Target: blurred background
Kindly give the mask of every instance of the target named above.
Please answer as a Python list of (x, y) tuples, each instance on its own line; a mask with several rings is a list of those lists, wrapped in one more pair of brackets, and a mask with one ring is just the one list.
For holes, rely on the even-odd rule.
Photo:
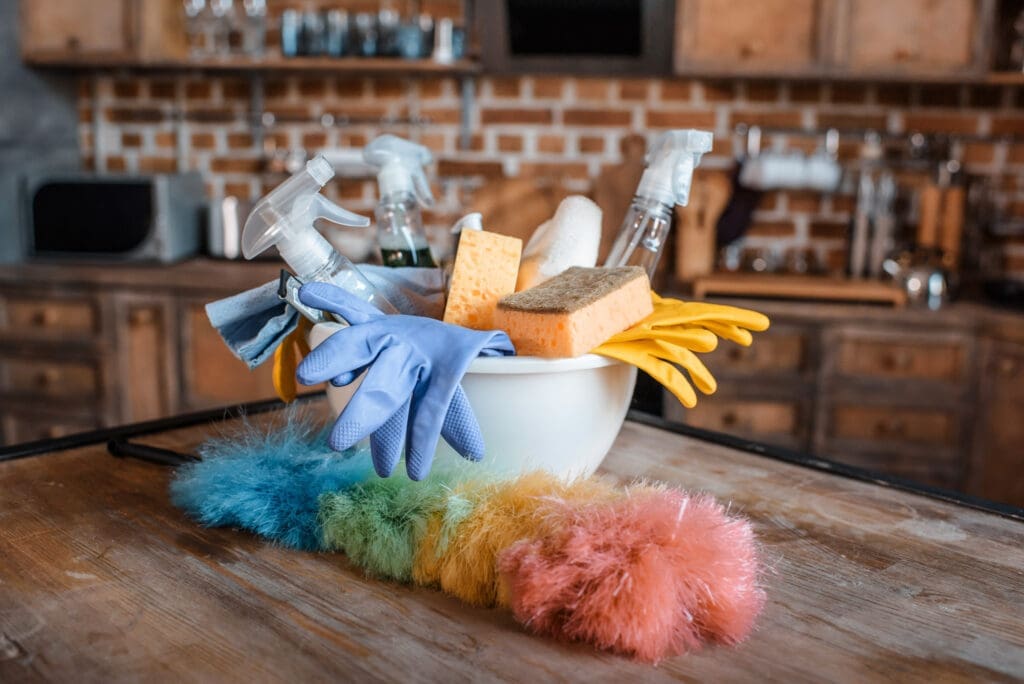
[[(740, 303), (769, 313), (774, 326), (749, 349), (724, 345), (707, 360), (721, 389), (690, 412), (643, 386), (636, 406), (677, 421), (1024, 506), (1024, 246), (1024, 2), (1017, 0), (589, 0), (370, 0), (295, 2), (272, 0), (0, 0), (0, 262), (0, 423), (4, 444), (272, 396), (268, 367), (251, 373), (230, 355), (205, 319), (203, 304), (274, 278), (278, 263), (240, 261), (239, 229), (253, 202), (320, 151), (328, 154), (339, 174), (324, 192), (350, 210), (372, 215), (377, 186), (357, 150), (380, 133), (395, 133), (432, 149), (435, 205), (425, 216), (435, 256), (451, 255), (450, 224), (469, 209), (483, 212), (486, 229), (527, 238), (567, 194), (587, 194), (603, 208), (606, 249), (624, 215), (643, 168), (646, 147), (661, 130), (692, 127), (714, 131), (715, 145), (696, 174), (690, 206), (677, 210), (673, 236), (655, 284), (659, 292)], [(373, 232), (323, 227), (325, 235), (355, 261), (378, 261)]]

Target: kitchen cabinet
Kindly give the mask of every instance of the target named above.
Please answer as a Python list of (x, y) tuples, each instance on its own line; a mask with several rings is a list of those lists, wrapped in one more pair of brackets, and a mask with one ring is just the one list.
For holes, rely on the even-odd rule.
[(902, 0), (896, 3), (889, 0), (838, 0), (836, 33), (833, 59), (837, 66), (852, 73), (886, 75), (894, 72), (939, 73), (982, 71), (986, 66), (983, 62), (991, 26), (992, 3), (985, 0)]
[(0, 444), (48, 438), (90, 429), (153, 419), (177, 413), (274, 397), (270, 363), (252, 372), (229, 352), (205, 317), (204, 304), (274, 279), (277, 265), (225, 264), (198, 260), (172, 267), (11, 266), (0, 277)]
[(732, 0), (678, 0), (676, 16), (675, 62), (678, 72), (706, 67), (713, 69), (738, 69), (745, 73), (813, 70), (819, 63), (826, 25), (821, 16), (827, 0), (760, 0), (755, 3), (739, 3)]
[[(806, 451), (847, 464), (939, 487), (966, 490), (980, 497), (1024, 506), (1024, 362), (1024, 318), (971, 305), (958, 305), (937, 313), (872, 307), (725, 300), (768, 313), (773, 325), (746, 349), (725, 341), (703, 360), (718, 380), (718, 391), (712, 397), (700, 397), (697, 408), (684, 410), (669, 394), (664, 397), (664, 415), (668, 419), (798, 451)], [(1003, 337), (988, 339), (987, 320), (999, 318)]]
[(124, 62), (182, 58), (188, 56), (182, 4), (171, 0), (91, 0), (87, 2), (69, 2), (65, 0), (21, 0), (21, 54), (26, 61), (39, 64), (51, 63), (66, 64), (81, 60)]
[(979, 385), (978, 420), (967, 482), (967, 492), (1024, 506), (1024, 431), (1024, 342), (987, 339), (982, 342), (982, 365)]

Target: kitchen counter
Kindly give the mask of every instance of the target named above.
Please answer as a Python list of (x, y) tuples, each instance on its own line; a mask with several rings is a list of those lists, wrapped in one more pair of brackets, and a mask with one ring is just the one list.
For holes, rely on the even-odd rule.
[[(696, 430), (683, 435), (657, 420), (636, 415), (626, 423), (602, 469), (622, 482), (644, 477), (712, 493), (752, 520), (764, 550), (768, 604), (751, 639), (737, 648), (713, 647), (653, 667), (528, 635), (504, 611), (473, 609), (439, 592), (368, 579), (338, 554), (311, 554), (277, 548), (241, 531), (199, 528), (168, 502), (168, 469), (108, 456), (103, 445), (80, 438), (0, 451), (0, 457), (26, 456), (0, 463), (0, 681), (120, 679), (510, 681), (830, 680), (1008, 680), (1024, 671), (1024, 639), (1020, 611), (1024, 598), (1024, 511), (1006, 507), (988, 511), (906, 490), (854, 470), (733, 440), (717, 441)], [(102, 441), (120, 432), (144, 443), (187, 451), (227, 427), (218, 412), (177, 430), (160, 423), (93, 435)]]

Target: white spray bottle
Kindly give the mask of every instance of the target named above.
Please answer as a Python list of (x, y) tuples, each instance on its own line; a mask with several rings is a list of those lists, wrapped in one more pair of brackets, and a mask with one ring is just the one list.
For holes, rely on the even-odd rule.
[(631, 265), (642, 266), (652, 279), (670, 229), (674, 204), (685, 206), (688, 202), (693, 173), (703, 154), (712, 149), (712, 133), (693, 129), (667, 131), (657, 138), (647, 156), (647, 165), (615, 242), (604, 265), (610, 267)]
[(314, 227), (314, 221), (320, 217), (346, 226), (363, 227), (369, 226), (369, 219), (341, 208), (318, 192), (334, 175), (333, 167), (321, 154), (306, 164), (305, 168), (292, 176), (260, 200), (247, 219), (242, 233), (242, 250), (244, 257), (250, 260), (275, 244), (282, 257), (300, 280), (327, 282), (337, 285), (388, 314), (398, 313), (397, 309), (371, 284), (352, 262), (334, 249), (331, 245)]
[(376, 209), (376, 218), (378, 226), (378, 240), (384, 264), (390, 266), (436, 267), (436, 263), (430, 251), (423, 225), (420, 206), (431, 206), (434, 200), (423, 168), (432, 162), (432, 155), (426, 147), (387, 133), (378, 137), (363, 149), (364, 160), (378, 170), (380, 201)]

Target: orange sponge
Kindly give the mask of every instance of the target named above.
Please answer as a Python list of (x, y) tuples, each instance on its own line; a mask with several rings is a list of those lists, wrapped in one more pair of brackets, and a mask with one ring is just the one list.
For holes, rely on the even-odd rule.
[(464, 230), (461, 235), (452, 273), (451, 282), (443, 318), (444, 322), (480, 330), (494, 330), (493, 316), (496, 304), (502, 296), (514, 292), (519, 268), (522, 248), (521, 239), (480, 230)]
[(648, 278), (643, 268), (633, 267), (591, 268), (573, 267), (535, 287), (504, 297), (499, 301), (494, 318), (495, 327), (507, 332), (514, 344), (518, 354), (548, 357), (574, 357), (589, 352), (615, 334), (632, 326), (651, 314), (653, 309)]

